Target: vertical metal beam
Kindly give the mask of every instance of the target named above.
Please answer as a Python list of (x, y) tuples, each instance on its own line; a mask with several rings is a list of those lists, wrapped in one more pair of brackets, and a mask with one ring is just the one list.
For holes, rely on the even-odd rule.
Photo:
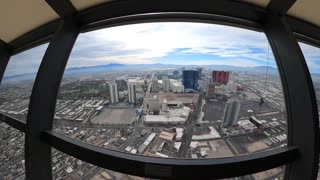
[(57, 14), (62, 18), (69, 17), (73, 16), (76, 12), (76, 10), (72, 3), (68, 0), (46, 0), (46, 1)]
[(268, 5), (267, 8), (267, 10), (275, 14), (281, 15), (285, 15), (287, 12), (292, 6), (296, 1), (297, 0), (271, 0)]
[(291, 180), (310, 179), (316, 179), (318, 170), (319, 154), (319, 129), (318, 114), (316, 98), (310, 74), (307, 65), (300, 47), (284, 17), (269, 14), (265, 18), (263, 23), (264, 29), (274, 53), (282, 80), (283, 88), (285, 95), (287, 107), (288, 129), (288, 145), (293, 145), (299, 149), (299, 158), (291, 164), (287, 165), (286, 178)]
[(48, 179), (52, 179), (51, 166), (51, 147), (40, 140), (40, 133), (43, 131), (52, 129), (52, 122), (54, 115), (57, 94), (64, 71), (67, 62), (72, 48), (79, 33), (79, 27), (73, 23), (73, 20), (64, 20), (56, 32), (48, 47), (44, 56), (37, 74), (32, 93), (29, 105), (29, 110), (27, 119), (27, 123), (25, 143), (25, 155), (26, 179), (30, 180), (39, 179), (45, 180)]
[(3, 41), (0, 38), (0, 85), (6, 68), (10, 58), (10, 54), (8, 49), (8, 45)]

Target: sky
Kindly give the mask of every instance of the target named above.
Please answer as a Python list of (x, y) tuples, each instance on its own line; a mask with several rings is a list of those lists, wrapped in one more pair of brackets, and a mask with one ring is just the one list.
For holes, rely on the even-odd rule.
[[(93, 31), (91, 32), (80, 34), (71, 53), (67, 66), (67, 68), (89, 66), (103, 65), (111, 63), (132, 64), (152, 64), (157, 63), (168, 64), (191, 65), (226, 65), (246, 67), (263, 66), (267, 65), (276, 67), (274, 58), (266, 37), (264, 33), (238, 28), (220, 25), (197, 23), (183, 23), (169, 22), (167, 23), (148, 23), (122, 26)], [(37, 72), (40, 62), (44, 54), (48, 44), (45, 44), (12, 57), (4, 76), (10, 76), (19, 74)], [(319, 49), (305, 44), (300, 43), (310, 69), (314, 73), (320, 73), (320, 53)]]

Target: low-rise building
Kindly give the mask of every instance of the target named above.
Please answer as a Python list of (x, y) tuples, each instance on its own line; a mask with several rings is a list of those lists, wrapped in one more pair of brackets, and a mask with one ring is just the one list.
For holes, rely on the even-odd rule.
[(206, 140), (217, 139), (221, 137), (217, 131), (213, 126), (209, 126), (210, 132), (209, 134), (198, 135), (194, 135), (192, 136), (192, 140), (197, 141)]
[(159, 138), (160, 138), (167, 141), (173, 141), (174, 137), (174, 134), (169, 132), (163, 131), (162, 131), (159, 136)]

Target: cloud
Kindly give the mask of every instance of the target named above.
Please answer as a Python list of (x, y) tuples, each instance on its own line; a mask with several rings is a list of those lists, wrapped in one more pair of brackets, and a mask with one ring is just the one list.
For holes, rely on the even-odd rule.
[[(136, 64), (164, 63), (185, 65), (192, 64), (197, 64), (201, 65), (212, 64), (243, 66), (254, 66), (267, 65), (276, 66), (274, 58), (271, 49), (268, 50), (268, 42), (264, 33), (239, 28), (220, 25), (197, 23), (183, 23), (169, 22), (167, 23), (146, 23), (108, 28), (80, 34), (71, 53), (67, 68), (73, 67), (92, 66), (113, 63)], [(34, 72), (36, 72), (45, 51), (47, 45), (43, 45), (22, 53), (13, 57), (8, 66), (5, 76)], [(320, 51), (316, 48), (300, 43), (312, 72), (320, 72), (320, 65), (319, 63)]]
[[(143, 62), (152, 63), (152, 59), (158, 59), (175, 54), (204, 54), (218, 56), (221, 61), (224, 57), (231, 64), (230, 58), (239, 58), (246, 59), (247, 63), (251, 60), (252, 64), (265, 65), (267, 60), (267, 49), (268, 43), (266, 38), (263, 33), (256, 32), (239, 28), (208, 24), (198, 23), (177, 23), (169, 22), (167, 23), (148, 23), (122, 26), (104, 29), (86, 33), (80, 35), (76, 43), (69, 62), (68, 67), (77, 67), (85, 65), (85, 57), (88, 61), (87, 65), (92, 65), (102, 63), (117, 62), (121, 63), (125, 62), (129, 64), (135, 64)], [(272, 56), (271, 60), (275, 61)], [(178, 50), (185, 49), (182, 51)]]
[(238, 59), (226, 60), (227, 59), (212, 60), (197, 60), (195, 64), (195, 62), (187, 62), (183, 64), (185, 65), (224, 65), (231, 66), (248, 67), (252, 67), (259, 66), (260, 64), (250, 61), (251, 60), (240, 59), (236, 58)]

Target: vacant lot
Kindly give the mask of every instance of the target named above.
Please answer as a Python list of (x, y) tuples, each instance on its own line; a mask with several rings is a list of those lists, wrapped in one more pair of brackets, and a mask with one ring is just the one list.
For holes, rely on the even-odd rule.
[(135, 108), (125, 109), (109, 109), (105, 108), (100, 114), (94, 118), (93, 117), (92, 123), (99, 124), (129, 124), (133, 123), (136, 118)]

